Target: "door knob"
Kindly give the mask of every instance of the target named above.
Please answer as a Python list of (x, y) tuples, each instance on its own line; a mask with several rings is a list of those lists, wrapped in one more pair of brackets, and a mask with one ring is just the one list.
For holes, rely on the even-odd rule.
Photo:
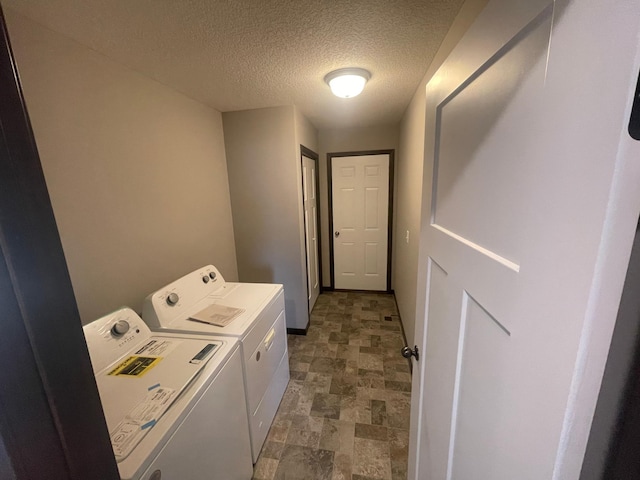
[(406, 358), (410, 358), (413, 356), (415, 356), (417, 362), (419, 359), (419, 351), (417, 346), (414, 346), (414, 347), (413, 351), (410, 347), (406, 346), (402, 348), (401, 352), (402, 356)]
[(335, 231), (334, 234), (336, 238), (340, 236), (340, 232), (339, 231)]

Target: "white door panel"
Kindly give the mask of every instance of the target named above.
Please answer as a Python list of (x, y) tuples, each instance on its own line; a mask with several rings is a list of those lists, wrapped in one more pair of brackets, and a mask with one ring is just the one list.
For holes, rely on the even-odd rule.
[[(587, 412), (597, 397), (598, 373), (606, 360), (607, 343), (615, 318), (616, 289), (621, 287), (640, 202), (640, 196), (627, 186), (640, 182), (640, 170), (624, 160), (639, 153), (637, 145), (629, 146), (624, 122), (628, 121), (627, 102), (632, 97), (638, 60), (634, 62), (640, 13), (627, 2), (627, 11), (614, 12), (604, 0), (549, 2), (492, 0), (427, 87), (423, 219), (420, 247), (419, 301), (415, 337), (423, 354), (414, 371), (409, 479), (576, 479), (590, 418), (575, 418), (575, 412)], [(608, 238), (606, 228), (616, 225), (620, 233), (605, 249), (601, 238)], [(609, 199), (626, 195), (628, 209), (612, 208)], [(590, 314), (600, 303), (610, 314), (604, 321)], [(610, 275), (612, 286), (605, 289), (598, 279), (599, 270)], [(596, 348), (599, 363), (593, 364), (593, 353), (583, 353), (584, 348)], [(594, 63), (593, 48), (608, 60)], [(596, 328), (605, 335), (595, 339), (589, 332)], [(610, 267), (611, 256), (617, 256), (617, 269)], [(601, 21), (610, 27), (605, 31), (598, 28)], [(622, 91), (607, 88), (613, 81)], [(594, 378), (585, 377), (590, 367)], [(623, 229), (620, 219), (630, 221)]]
[(527, 194), (529, 163), (536, 160), (529, 144), (538, 142), (535, 125), (528, 125), (524, 129), (522, 123), (532, 105), (539, 103), (544, 90), (545, 62), (551, 23), (550, 12), (541, 17), (505, 46), (504, 51), (492, 58), (437, 106), (436, 128), (438, 132), (435, 156), (432, 211), (432, 223), (488, 250), (493, 254), (517, 263), (519, 255), (518, 249), (526, 220), (526, 205), (530, 205), (532, 200)]
[[(428, 395), (431, 401), (425, 403), (423, 415), (431, 420), (425, 423), (421, 433), (423, 445), (428, 446), (420, 463), (421, 471), (424, 478), (442, 479), (446, 478), (448, 462), (453, 408), (454, 391), (456, 376), (456, 357), (448, 353), (456, 351), (459, 337), (459, 322), (451, 321), (453, 313), (460, 310), (460, 296), (455, 293), (456, 289), (450, 285), (451, 280), (445, 269), (429, 258), (427, 267), (428, 275), (428, 309), (430, 321), (429, 326), (429, 334), (420, 363), (429, 363), (432, 376), (430, 385), (438, 385), (436, 389), (425, 391), (423, 395)], [(418, 371), (414, 370), (414, 389), (416, 375)], [(422, 388), (428, 387), (422, 384)]]
[[(539, 447), (533, 463), (539, 463), (541, 457), (550, 458), (557, 448), (541, 435), (524, 435), (522, 420), (536, 413), (559, 435), (562, 417), (550, 418), (546, 402), (533, 402), (537, 392), (528, 392), (528, 380), (521, 369), (523, 361), (545, 363), (545, 359), (527, 357), (526, 346), (532, 339), (516, 325), (524, 319), (513, 303), (518, 294), (519, 271), (526, 245), (522, 240), (529, 218), (526, 207), (537, 203), (528, 190), (536, 183), (527, 175), (529, 163), (540, 164), (530, 143), (535, 140), (535, 127), (523, 129), (522, 120), (533, 106), (539, 104), (544, 87), (544, 69), (551, 24), (550, 8), (529, 23), (475, 72), (437, 104), (430, 230), (431, 257), (447, 269), (449, 296), (457, 297), (456, 308), (448, 311), (446, 320), (455, 324), (459, 335), (456, 346), (440, 354), (456, 366), (449, 439), (447, 479), (488, 478), (496, 480), (519, 478), (548, 478), (553, 464), (529, 465), (526, 456)], [(439, 387), (430, 371), (434, 367), (427, 364), (427, 392)], [(557, 401), (567, 394), (567, 390), (556, 389)], [(530, 472), (518, 473), (525, 466), (533, 468)], [(511, 329), (519, 334), (519, 338), (511, 339)], [(544, 189), (534, 190), (533, 194), (544, 195)], [(542, 318), (538, 328), (547, 328)]]
[[(513, 438), (510, 433), (514, 427), (509, 422), (503, 420), (504, 412), (513, 408), (508, 401), (509, 391), (514, 385), (506, 371), (513, 356), (514, 343), (510, 341), (510, 332), (485, 310), (478, 302), (465, 292), (463, 296), (457, 359), (458, 369), (453, 404), (455, 417), (452, 423), (452, 435), (450, 459), (451, 478), (473, 478), (480, 473), (481, 478), (506, 479), (523, 464), (522, 459), (511, 455)], [(498, 463), (496, 453), (501, 451), (509, 454)], [(543, 478), (549, 478), (549, 470)], [(520, 478), (527, 478), (527, 473)]]
[(317, 227), (318, 204), (316, 188), (316, 177), (317, 173), (316, 164), (314, 160), (303, 155), (302, 158), (303, 194), (305, 229), (308, 285), (308, 305), (310, 313), (320, 293), (319, 268), (319, 251)]
[(390, 162), (388, 154), (332, 157), (332, 202), (333, 222), (334, 286), (338, 289), (371, 290), (387, 290), (388, 217), (389, 213), (389, 170)]

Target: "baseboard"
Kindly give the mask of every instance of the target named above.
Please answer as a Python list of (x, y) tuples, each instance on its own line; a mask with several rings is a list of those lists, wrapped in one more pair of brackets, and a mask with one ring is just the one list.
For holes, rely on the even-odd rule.
[(326, 291), (336, 292), (343, 293), (353, 293), (376, 294), (392, 294), (396, 297), (393, 289), (384, 291), (380, 290), (363, 290), (345, 289), (325, 288)]
[(310, 325), (310, 321), (309, 321), (306, 326), (306, 327), (302, 329), (296, 328), (287, 328), (287, 334), (298, 335), (306, 336)]

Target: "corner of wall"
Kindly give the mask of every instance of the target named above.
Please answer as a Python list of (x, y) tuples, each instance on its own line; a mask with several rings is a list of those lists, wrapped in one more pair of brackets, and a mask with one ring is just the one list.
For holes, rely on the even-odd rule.
[(306, 262), (305, 258), (303, 217), (301, 213), (301, 175), (299, 137), (306, 127), (298, 125), (303, 118), (292, 105), (225, 113), (223, 119), (235, 237), (240, 281), (282, 283), (285, 287), (285, 302), (288, 328), (305, 328), (308, 321), (306, 290)]

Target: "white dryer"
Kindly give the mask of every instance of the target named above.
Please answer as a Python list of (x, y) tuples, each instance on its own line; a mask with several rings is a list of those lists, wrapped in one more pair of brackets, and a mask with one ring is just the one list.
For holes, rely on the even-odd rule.
[(180, 334), (153, 333), (135, 312), (125, 307), (83, 327), (120, 475), (123, 480), (162, 480), (166, 479), (197, 480), (204, 478), (248, 480), (253, 476), (247, 414), (243, 404), (245, 395), (243, 383), (237, 380), (242, 373), (239, 344), (232, 338), (219, 338)]
[[(144, 304), (142, 318), (155, 331), (203, 334), (238, 338), (241, 344), (243, 365), (243, 374), (250, 431), (253, 462), (256, 462), (289, 380), (289, 371), (283, 286), (279, 284), (262, 284), (227, 282), (213, 265), (208, 265), (190, 273), (148, 296)], [(210, 319), (219, 325), (207, 323)], [(192, 317), (201, 318), (196, 322)]]

